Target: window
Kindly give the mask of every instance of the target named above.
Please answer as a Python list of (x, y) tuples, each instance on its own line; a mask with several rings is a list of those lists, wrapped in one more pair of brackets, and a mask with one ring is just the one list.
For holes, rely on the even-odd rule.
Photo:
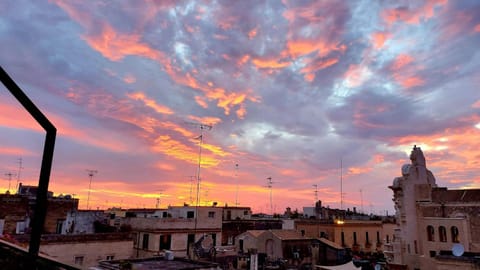
[(248, 210), (244, 210), (244, 216), (246, 216), (250, 213), (249, 212)]
[(380, 233), (378, 230), (376, 233), (377, 240), (377, 244), (380, 244)]
[(440, 226), (439, 229), (439, 241), (443, 242), (447, 242), (447, 237), (446, 228), (444, 226)]
[(452, 242), (457, 243), (459, 243), (459, 232), (457, 227), (456, 226), (452, 226), (451, 228), (451, 232)]
[(414, 240), (414, 246), (415, 254), (418, 254), (418, 249), (417, 242), (418, 241)]
[(209, 219), (210, 218), (214, 218), (215, 216), (215, 212), (213, 211), (209, 211), (208, 214)]
[(114, 255), (107, 255), (106, 258), (107, 261), (112, 260), (114, 260)]
[(431, 242), (435, 241), (434, 238), (434, 230), (433, 226), (429, 225), (428, 227), (427, 225), (427, 240), (429, 241), (433, 241)]
[(345, 247), (345, 236), (343, 230), (341, 233), (341, 242), (343, 247)]
[(227, 213), (226, 220), (231, 220), (231, 210), (227, 210)]
[(357, 245), (357, 237), (356, 232), (353, 232), (353, 235), (354, 245)]
[(149, 234), (143, 234), (142, 249), (146, 249), (147, 251), (149, 244)]
[(167, 218), (168, 217), (168, 213), (166, 212), (162, 212), (162, 216), (163, 218)]
[(365, 240), (366, 238), (366, 244), (370, 244), (369, 237), (369, 233), (367, 232), (365, 232), (365, 238), (366, 236)]
[(436, 251), (432, 250), (430, 252), (429, 250), (430, 256), (431, 257), (435, 257), (436, 255)]
[(56, 228), (56, 234), (61, 234), (62, 232), (63, 225), (65, 221), (64, 219), (57, 219)]
[(159, 249), (162, 250), (167, 250), (171, 249), (171, 235), (161, 235), (160, 238), (160, 242)]
[(194, 211), (187, 211), (187, 218), (194, 218)]
[(74, 259), (74, 263), (77, 265), (83, 265), (84, 257), (85, 256), (75, 256)]

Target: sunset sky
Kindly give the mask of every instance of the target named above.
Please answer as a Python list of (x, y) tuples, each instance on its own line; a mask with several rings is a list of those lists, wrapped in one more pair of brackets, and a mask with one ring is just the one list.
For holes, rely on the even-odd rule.
[[(411, 161), (407, 158), (414, 144), (421, 147), (438, 185), (453, 188), (480, 188), (480, 0), (376, 1), (133, 1), (32, 1), (0, 1), (0, 64), (54, 124), (58, 131), (49, 190), (57, 194), (71, 194), (80, 199), (80, 208), (86, 208), (89, 185), (88, 170), (97, 170), (92, 182), (89, 208), (125, 207), (155, 207), (160, 196), (160, 206), (186, 204), (195, 199), (200, 137), (203, 131), (200, 200), (202, 204), (236, 205), (251, 206), (255, 212), (270, 213), (270, 190), (275, 212), (314, 205), (315, 185), (324, 206), (340, 207), (340, 179), (343, 175), (344, 207), (382, 214), (393, 213), (392, 191), (387, 188), (400, 173), (400, 166)], [(20, 176), (12, 176), (11, 191), (15, 189), (18, 178), (23, 184), (37, 185), (45, 133), (1, 84), (0, 89), (0, 192), (4, 194), (9, 185), (7, 173), (18, 173), (20, 157), (23, 165)], [(188, 123), (204, 123), (214, 126), (210, 131)], [(266, 184), (269, 176), (273, 182), (271, 191)]]

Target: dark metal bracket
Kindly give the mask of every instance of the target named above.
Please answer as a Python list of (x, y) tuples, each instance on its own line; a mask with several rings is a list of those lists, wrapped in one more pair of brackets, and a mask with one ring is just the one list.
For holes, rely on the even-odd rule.
[(32, 228), (29, 246), (29, 254), (36, 258), (39, 252), (41, 235), (43, 230), (45, 220), (47, 204), (47, 196), (54, 151), (56, 135), (56, 128), (45, 116), (27, 96), (13, 80), (4, 70), (0, 65), (0, 78), (2, 83), (17, 100), (42, 127), (46, 132), (44, 147), (37, 193), (36, 200), (35, 210), (32, 221)]

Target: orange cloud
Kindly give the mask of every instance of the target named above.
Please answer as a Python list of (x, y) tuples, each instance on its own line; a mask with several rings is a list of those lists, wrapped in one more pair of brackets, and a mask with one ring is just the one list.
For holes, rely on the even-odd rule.
[(386, 41), (387, 40), (391, 38), (391, 34), (390, 33), (382, 32), (376, 32), (372, 34), (371, 38), (375, 49), (382, 49)]
[(126, 56), (132, 55), (141, 56), (152, 59), (158, 60), (163, 58), (163, 54), (160, 52), (151, 48), (147, 45), (140, 42), (140, 35), (132, 34), (131, 35), (118, 33), (108, 24), (104, 24), (102, 27), (102, 32), (97, 35), (88, 35), (82, 36), (91, 47), (99, 52), (105, 57), (113, 61), (118, 61), (122, 59)]
[(281, 60), (279, 59), (253, 59), (252, 62), (257, 68), (269, 68), (273, 69), (282, 68), (290, 66), (291, 63), (289, 62), (281, 62)]
[(216, 117), (201, 117), (190, 115), (188, 117), (189, 119), (199, 123), (205, 123), (211, 125), (215, 125), (221, 122), (222, 121), (220, 118)]
[(300, 56), (309, 54), (313, 52), (317, 52), (318, 56), (323, 57), (327, 55), (333, 51), (343, 51), (347, 48), (344, 46), (338, 46), (335, 44), (330, 43), (323, 40), (308, 40), (304, 39), (302, 40), (291, 40), (287, 41), (287, 51), (286, 53), (294, 58), (296, 58)]
[(148, 107), (152, 108), (153, 109), (157, 112), (161, 114), (165, 114), (169, 115), (174, 113), (171, 109), (165, 106), (157, 104), (153, 99), (148, 98), (145, 94), (140, 92), (135, 93), (126, 94), (129, 98), (141, 101)]
[(372, 171), (372, 168), (370, 167), (349, 167), (348, 170), (348, 174), (351, 175), (357, 175), (364, 174), (368, 173)]

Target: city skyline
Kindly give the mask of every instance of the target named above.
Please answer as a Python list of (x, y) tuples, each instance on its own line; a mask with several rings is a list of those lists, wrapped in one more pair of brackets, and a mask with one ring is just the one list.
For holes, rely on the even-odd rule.
[[(14, 1), (0, 4), (1, 65), (58, 129), (57, 139), (49, 189), (57, 194), (73, 194), (80, 199), (80, 208), (133, 207), (155, 207), (195, 202), (199, 157), (201, 161), (200, 202), (247, 206), (258, 212), (283, 212), (287, 206), (294, 209), (313, 205), (316, 197), (326, 206), (340, 208), (340, 190), (342, 185), (344, 209), (355, 207), (364, 212), (393, 213), (392, 192), (386, 188), (399, 173), (414, 144), (421, 147), (439, 186), (454, 188), (480, 188), (480, 130), (480, 54), (477, 49), (480, 39), (480, 4), (475, 1), (428, 0), (415, 2), (327, 1), (250, 1), (220, 2), (198, 1), (124, 2), (115, 4), (96, 1), (75, 3), (66, 1)], [(37, 185), (44, 137), (42, 129), (28, 115), (2, 85), (0, 91), (0, 192), (4, 193), (10, 183), (5, 174), (12, 173), (11, 187), (16, 185), (20, 165), (20, 182), (29, 185)], [(200, 130), (200, 122), (213, 128)]]

